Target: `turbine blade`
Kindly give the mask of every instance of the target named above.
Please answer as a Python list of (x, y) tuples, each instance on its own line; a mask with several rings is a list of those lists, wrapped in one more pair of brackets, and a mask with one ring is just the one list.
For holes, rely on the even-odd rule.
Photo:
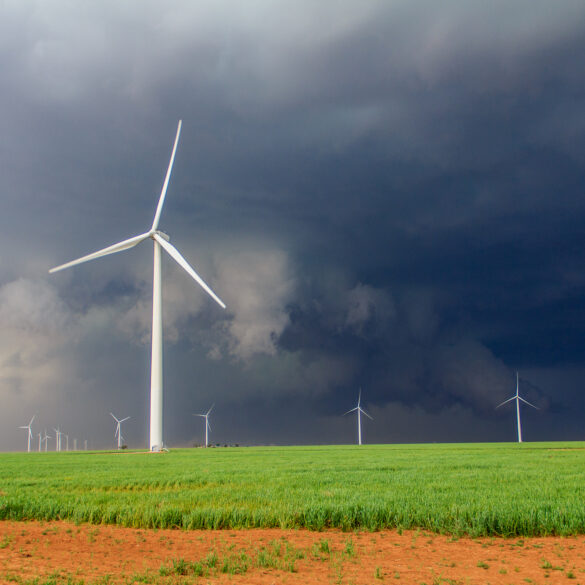
[(207, 414), (208, 415), (209, 415), (213, 408), (214, 406), (214, 402), (208, 411)]
[(226, 306), (221, 300), (186, 261), (174, 246), (156, 233), (152, 234), (155, 239), (180, 266), (221, 306), (225, 310)]
[(165, 179), (155, 214), (154, 219), (151, 230), (157, 230), (158, 226), (162, 209), (168, 186), (176, 152), (180, 134), (182, 124), (182, 120), (179, 120), (177, 130), (176, 136), (170, 160)]
[(128, 417), (126, 417), (122, 419), (119, 421), (120, 423), (125, 421), (131, 418), (129, 415)]
[(206, 420), (206, 424), (208, 429), (211, 430), (211, 426), (209, 422)]
[(193, 416), (197, 416), (204, 417), (207, 415), (203, 414), (192, 414)]
[(350, 410), (349, 410), (342, 415), (344, 416), (354, 411), (358, 410), (358, 407), (356, 407), (354, 408)]
[(524, 403), (536, 409), (540, 409), (538, 407), (534, 405), (522, 398), (523, 397), (518, 396), (518, 399), (522, 401)]
[(370, 416), (366, 411), (361, 408), (360, 407), (360, 411), (366, 416), (372, 420), (374, 420), (373, 417)]
[(499, 404), (496, 408), (496, 409), (511, 401), (516, 399), (516, 395), (515, 395), (510, 398)]
[(133, 237), (123, 241), (77, 259), (50, 269), (48, 273), (53, 273), (94, 259), (111, 254), (123, 251), (133, 247), (142, 241), (150, 237), (150, 233), (146, 233)]
[(37, 415), (33, 415), (33, 416), (30, 421), (29, 424), (30, 427), (36, 416)]
[(113, 417), (115, 421), (119, 423), (120, 422), (113, 413), (110, 412), (111, 416)]

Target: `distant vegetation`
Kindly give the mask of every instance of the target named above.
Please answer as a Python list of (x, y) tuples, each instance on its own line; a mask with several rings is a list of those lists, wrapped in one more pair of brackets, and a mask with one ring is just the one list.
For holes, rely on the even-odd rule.
[(144, 528), (230, 528), (275, 527), (319, 530), (328, 528), (375, 530), (385, 528), (417, 528), (453, 534), (521, 536), (585, 534), (585, 443), (418, 445), (247, 448), (221, 449), (178, 449), (166, 454), (145, 454), (94, 452), (0, 454), (0, 519), (66, 519), (76, 522), (105, 523)]

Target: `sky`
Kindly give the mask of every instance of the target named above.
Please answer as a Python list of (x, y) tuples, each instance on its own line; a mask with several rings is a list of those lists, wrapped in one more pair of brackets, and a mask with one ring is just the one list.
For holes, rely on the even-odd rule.
[(377, 0), (267, 0), (63, 1), (5, 0), (0, 3), (0, 171), (2, 179), (0, 227), (0, 451), (26, 450), (26, 425), (34, 414), (33, 434), (56, 428), (94, 449), (113, 447), (115, 424), (109, 413), (130, 418), (121, 429), (129, 447), (148, 446), (152, 245), (148, 240), (131, 250), (50, 275), (48, 269), (150, 229), (180, 118), (184, 126), (159, 227), (228, 306), (223, 311), (168, 256), (163, 259), (164, 347), (164, 441), (171, 448), (204, 442), (203, 413), (213, 404), (210, 440), (222, 444), (335, 444), (356, 442), (356, 417), (342, 414), (356, 405), (360, 387), (363, 406), (375, 420), (362, 423), (365, 443), (515, 441), (515, 405), (496, 406), (514, 394), (517, 370), (521, 394), (539, 409), (522, 407), (524, 440), (585, 440), (585, 229), (585, 6), (582, 1)]

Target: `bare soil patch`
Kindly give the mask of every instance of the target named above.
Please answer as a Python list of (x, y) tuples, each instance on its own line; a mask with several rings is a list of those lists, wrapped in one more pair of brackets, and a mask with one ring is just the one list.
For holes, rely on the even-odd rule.
[(585, 584), (585, 537), (504, 539), (500, 538), (458, 539), (419, 531), (345, 532), (337, 531), (312, 532), (301, 530), (258, 530), (192, 531), (131, 529), (112, 526), (77, 525), (63, 522), (0, 522), (0, 583), (74, 584), (165, 583), (198, 584), (254, 584), (269, 585), (277, 583), (313, 585), (331, 583), (353, 585), (382, 583), (427, 585), (520, 584)]

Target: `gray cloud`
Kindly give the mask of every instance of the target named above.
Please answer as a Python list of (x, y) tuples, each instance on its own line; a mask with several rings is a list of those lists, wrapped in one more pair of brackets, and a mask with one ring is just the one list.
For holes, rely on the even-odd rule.
[(262, 249), (236, 252), (218, 262), (218, 286), (225, 291), (225, 297), (229, 302), (229, 312), (234, 316), (222, 326), (228, 337), (228, 354), (244, 360), (258, 353), (272, 355), (276, 354), (276, 343), (289, 322), (287, 306), (294, 296), (294, 278), (290, 271), (286, 254), (277, 250)]
[[(229, 305), (221, 312), (169, 259), (164, 259), (165, 414), (170, 443), (189, 444), (195, 429), (185, 413), (217, 401), (217, 434), (238, 442), (333, 442), (347, 440), (353, 423), (336, 417), (352, 405), (360, 384), (377, 421), (368, 431), (372, 440), (485, 440), (509, 438), (506, 415), (492, 409), (514, 389), (513, 370), (520, 369), (523, 387), (550, 417), (534, 437), (578, 437), (575, 405), (581, 405), (583, 283), (583, 109), (584, 9), (581, 2), (406, 2), (185, 2), (88, 3), (4, 2), (0, 10), (0, 64), (3, 74), (0, 161), (4, 185), (0, 237), (0, 296), (2, 429), (38, 410), (39, 425), (84, 419), (83, 428), (96, 444), (109, 444), (111, 408), (133, 416), (127, 439), (142, 446), (146, 432), (152, 259), (148, 245), (49, 277), (47, 268), (144, 231), (151, 224), (178, 118), (184, 118), (183, 134), (161, 223), (179, 249)], [(19, 448), (18, 436), (0, 429), (0, 448)], [(302, 429), (292, 420), (302, 411)]]

